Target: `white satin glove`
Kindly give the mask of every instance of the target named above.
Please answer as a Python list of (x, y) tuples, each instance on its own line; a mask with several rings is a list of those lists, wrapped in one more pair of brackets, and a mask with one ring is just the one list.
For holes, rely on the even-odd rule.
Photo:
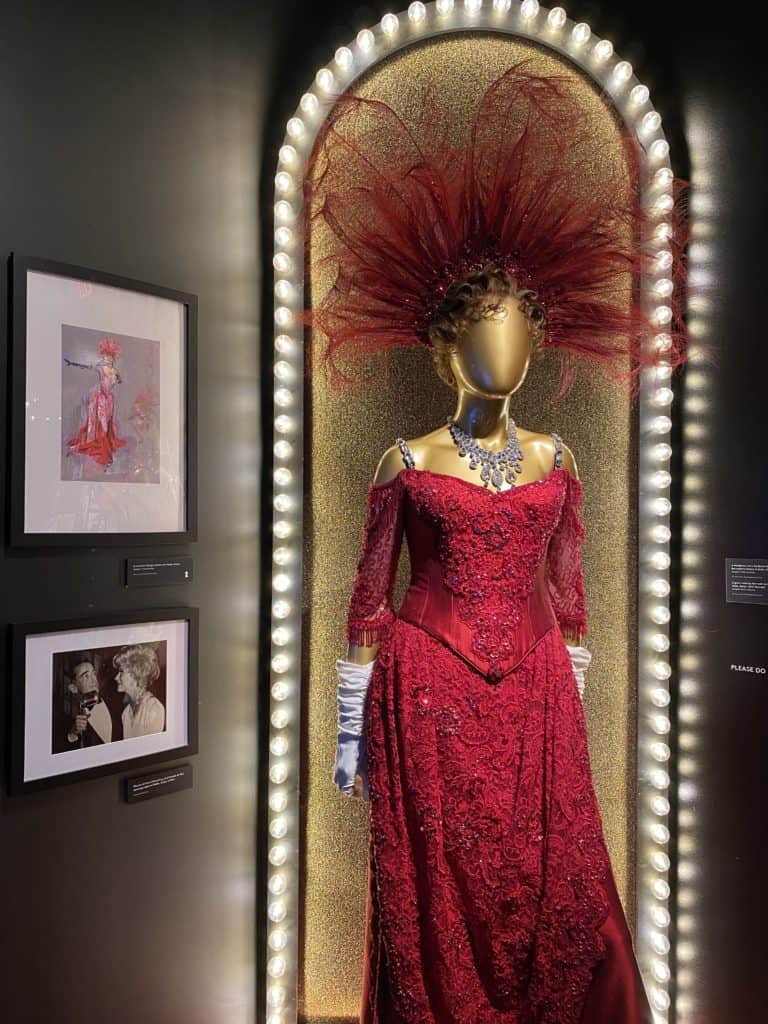
[(375, 661), (361, 665), (338, 658), (336, 665), (338, 681), (337, 692), (338, 730), (337, 747), (334, 768), (334, 782), (344, 794), (354, 795), (355, 774), (362, 777), (362, 798), (367, 801), (369, 797), (367, 773), (367, 756), (365, 740), (363, 733), (363, 714), (366, 696)]
[(580, 646), (573, 646), (566, 644), (571, 659), (572, 667), (580, 698), (583, 700), (585, 685), (585, 672), (591, 661), (592, 657), (591, 653), (586, 647)]

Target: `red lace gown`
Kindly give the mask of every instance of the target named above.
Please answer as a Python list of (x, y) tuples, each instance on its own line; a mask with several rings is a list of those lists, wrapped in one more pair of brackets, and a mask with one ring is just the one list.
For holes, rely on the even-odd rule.
[[(562, 629), (584, 638), (587, 619), (582, 573), (581, 483), (558, 464), (545, 479), (498, 492), (448, 475), (406, 467), (390, 482), (370, 486), (362, 550), (349, 608), (347, 635), (351, 644), (381, 643), (367, 696), (364, 718), (370, 803), (370, 860), (361, 1024), (652, 1024), (651, 1014), (610, 865), (591, 775), (584, 715)], [(397, 616), (391, 604), (402, 533), (406, 534), (413, 574)]]

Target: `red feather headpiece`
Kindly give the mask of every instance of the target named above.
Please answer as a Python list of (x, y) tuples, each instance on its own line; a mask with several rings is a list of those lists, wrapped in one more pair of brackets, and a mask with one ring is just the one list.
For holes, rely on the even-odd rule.
[(637, 393), (640, 370), (658, 359), (648, 333), (662, 331), (670, 337), (666, 355), (673, 368), (684, 363), (687, 353), (681, 301), (684, 245), (679, 183), (673, 188), (674, 208), (662, 217), (673, 229), (662, 249), (668, 253), (662, 276), (673, 281), (674, 291), (664, 302), (671, 320), (652, 323), (637, 294), (637, 275), (650, 269), (660, 247), (654, 222), (641, 203), (640, 154), (636, 140), (624, 138), (627, 168), (601, 173), (599, 193), (585, 188), (585, 181), (595, 181), (594, 162), (598, 157), (583, 109), (565, 77), (530, 74), (523, 60), (491, 83), (480, 100), (465, 144), (450, 142), (452, 113), (426, 88), (419, 125), (410, 128), (388, 104), (349, 93), (340, 96), (322, 129), (308, 161), (304, 185), (309, 242), (313, 226), (324, 224), (328, 231), (333, 284), (316, 308), (304, 313), (304, 322), (318, 326), (328, 337), (327, 357), (333, 382), (347, 381), (336, 355), (375, 352), (406, 345), (430, 345), (428, 327), (449, 284), (492, 262), (511, 273), (519, 288), (530, 289), (547, 315), (544, 344), (561, 354), (560, 396), (568, 392), (573, 378), (573, 356), (598, 359)]
[(116, 359), (121, 353), (122, 349), (120, 343), (113, 338), (108, 337), (103, 339), (99, 342), (98, 349), (99, 355), (106, 356), (110, 356)]

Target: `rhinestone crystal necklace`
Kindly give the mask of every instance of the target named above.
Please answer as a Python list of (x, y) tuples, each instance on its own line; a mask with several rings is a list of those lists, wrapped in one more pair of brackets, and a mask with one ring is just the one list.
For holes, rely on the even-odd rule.
[(461, 457), (468, 457), (470, 469), (475, 470), (481, 466), (480, 476), (485, 488), (491, 484), (499, 490), (504, 482), (512, 485), (516, 483), (515, 476), (521, 474), (523, 454), (518, 439), (515, 421), (509, 416), (508, 438), (504, 448), (499, 451), (493, 451), (483, 448), (476, 439), (468, 434), (449, 415), (447, 419), (448, 429)]

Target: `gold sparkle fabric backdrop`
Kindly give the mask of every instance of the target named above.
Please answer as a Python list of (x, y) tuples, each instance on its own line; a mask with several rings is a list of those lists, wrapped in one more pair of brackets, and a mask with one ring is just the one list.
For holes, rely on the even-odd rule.
[[(374, 359), (366, 368), (371, 380), (361, 395), (331, 393), (318, 370), (306, 395), (305, 482), (302, 804), (302, 895), (298, 1015), (303, 1022), (357, 1021), (361, 989), (367, 871), (368, 804), (340, 794), (331, 781), (336, 739), (335, 659), (345, 654), (344, 619), (361, 540), (366, 491), (380, 457), (397, 436), (414, 437), (436, 428), (454, 408), (454, 393), (439, 381), (428, 351), (414, 349), (394, 354), (388, 367)], [(584, 486), (585, 576), (590, 617), (588, 642), (594, 658), (587, 674), (586, 702), (593, 772), (616, 879), (630, 922), (634, 921), (636, 562), (636, 431), (627, 402), (597, 369), (583, 368), (570, 395), (557, 405), (548, 400), (559, 368), (551, 352), (533, 364), (511, 407), (516, 422), (527, 429), (560, 434), (574, 453)], [(593, 126), (595, 145), (594, 175), (583, 187), (599, 192), (607, 163), (624, 167), (615, 117), (587, 79), (567, 63), (529, 43), (507, 37), (478, 33), (443, 37), (400, 52), (368, 73), (358, 88), (393, 105), (406, 120), (413, 119), (421, 84), (428, 75), (451, 98), (457, 132), (487, 84), (518, 59), (532, 57), (535, 71), (569, 75)], [(307, 299), (314, 304), (329, 285), (320, 265), (325, 240), (317, 230), (310, 240)], [(408, 581), (408, 558), (404, 544), (396, 593), (396, 607)], [(314, 366), (320, 363), (325, 339), (317, 334), (311, 339)]]

